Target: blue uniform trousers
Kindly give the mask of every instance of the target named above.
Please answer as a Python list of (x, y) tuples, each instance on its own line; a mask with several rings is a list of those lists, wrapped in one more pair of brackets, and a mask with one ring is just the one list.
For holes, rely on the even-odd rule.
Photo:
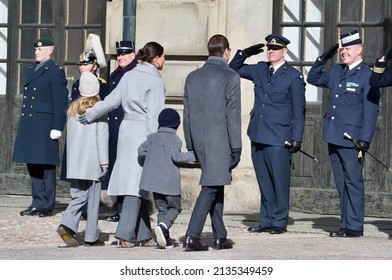
[(28, 163), (27, 166), (29, 174), (31, 178), (32, 184), (32, 200), (31, 207), (41, 209), (53, 209), (55, 204), (56, 190), (56, 166), (52, 165), (44, 164), (34, 164)]
[(359, 231), (363, 231), (364, 219), (364, 181), (362, 172), (364, 161), (364, 155), (360, 158), (358, 158), (358, 152), (356, 149), (339, 146), (331, 144), (328, 144), (329, 155), (337, 189), (340, 199), (340, 213), (341, 217), (340, 222), (340, 228)]
[(288, 149), (282, 146), (274, 146), (253, 142), (251, 144), (251, 155), (261, 195), (260, 216), (260, 225), (263, 227), (276, 227), (287, 228), (289, 209), (290, 187), (291, 163), (291, 156)]

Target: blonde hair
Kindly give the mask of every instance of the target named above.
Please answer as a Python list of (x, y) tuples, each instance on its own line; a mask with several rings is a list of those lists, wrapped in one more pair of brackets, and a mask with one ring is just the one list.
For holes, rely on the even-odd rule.
[(76, 117), (83, 114), (87, 108), (93, 107), (95, 103), (101, 100), (99, 96), (100, 95), (96, 95), (91, 97), (79, 96), (76, 100), (71, 103), (67, 111), (67, 115), (70, 116), (77, 118)]

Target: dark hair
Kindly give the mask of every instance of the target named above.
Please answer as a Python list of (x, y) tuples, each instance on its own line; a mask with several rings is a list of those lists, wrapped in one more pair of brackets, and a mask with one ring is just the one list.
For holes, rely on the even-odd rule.
[(220, 34), (216, 34), (211, 37), (208, 42), (207, 47), (209, 55), (210, 56), (223, 56), (225, 49), (229, 49), (229, 43), (226, 37)]
[(155, 42), (147, 42), (141, 50), (140, 48), (137, 54), (137, 58), (142, 61), (146, 61), (147, 62), (152, 63), (153, 59), (158, 56), (159, 57), (164, 53), (164, 49), (159, 43)]

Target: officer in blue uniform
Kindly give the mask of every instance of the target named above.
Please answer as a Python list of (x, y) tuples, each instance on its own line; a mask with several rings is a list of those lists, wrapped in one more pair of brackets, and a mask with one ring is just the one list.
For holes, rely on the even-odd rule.
[[(392, 86), (392, 70), (387, 70), (389, 71), (385, 72), (387, 62), (392, 58), (392, 46), (391, 44), (385, 51), (383, 56), (379, 58), (376, 59), (370, 79), (369, 84), (374, 87), (387, 87)], [(392, 234), (390, 234), (388, 239), (392, 240)]]
[[(110, 74), (109, 90), (109, 94), (115, 89), (123, 76), (127, 72), (131, 70), (136, 66), (138, 62), (135, 58), (135, 47), (133, 41), (117, 41), (116, 46), (117, 59), (118, 67)], [(116, 159), (117, 149), (117, 144), (119, 127), (123, 119), (124, 115), (123, 109), (120, 105), (118, 108), (112, 111), (108, 114), (109, 136), (109, 170), (108, 174), (105, 178), (102, 185), (102, 189), (107, 189), (113, 167)], [(107, 221), (117, 222), (119, 221), (122, 207), (122, 203), (124, 198), (123, 196), (117, 196), (117, 212), (113, 215), (107, 217)]]
[[(307, 82), (313, 85), (329, 89), (327, 110), (323, 118), (323, 141), (327, 142), (331, 165), (340, 199), (340, 230), (329, 233), (331, 237), (358, 237), (363, 236), (364, 215), (364, 181), (362, 173), (365, 153), (368, 149), (374, 133), (379, 109), (379, 102), (380, 94), (378, 89), (370, 86), (369, 81), (372, 72), (370, 68), (365, 65), (362, 59), (363, 46), (358, 31), (356, 30), (340, 36), (340, 56), (343, 63), (336, 64), (330, 70), (324, 70), (327, 61), (336, 54), (339, 44), (334, 45), (316, 60), (309, 72)], [(346, 133), (357, 142), (357, 146), (343, 135)]]
[[(82, 52), (78, 63), (79, 67), (79, 72), (81, 73), (87, 70), (97, 76), (97, 72), (99, 68), (99, 64), (97, 62), (97, 58), (93, 51), (90, 51), (86, 52)], [(102, 101), (108, 95), (109, 91), (109, 87), (105, 79), (101, 77), (97, 77), (100, 84), (100, 90), (99, 95)], [(71, 98), (70, 100), (71, 102), (80, 96), (79, 87), (79, 80), (77, 80), (72, 86)]]
[[(261, 194), (260, 217), (260, 225), (256, 227), (249, 227), (248, 232), (268, 232), (272, 234), (280, 234), (285, 233), (288, 221), (291, 167), (291, 154), (299, 151), (303, 138), (305, 119), (305, 83), (302, 74), (286, 62), (285, 57), (287, 53), (287, 45), (291, 42), (286, 38), (277, 34), (271, 34), (266, 37), (268, 62), (260, 62), (251, 65), (243, 64), (246, 58), (259, 53), (263, 51), (264, 44), (260, 44), (238, 51), (229, 65), (243, 78), (250, 80), (254, 83), (254, 105), (250, 115), (250, 120), (247, 133), (251, 141), (251, 155)], [(285, 146), (286, 141), (290, 143), (290, 147)]]
[(54, 208), (56, 193), (56, 168), (60, 163), (58, 141), (64, 128), (66, 120), (66, 111), (68, 107), (68, 98), (67, 81), (65, 75), (64, 70), (55, 64), (51, 58), (54, 48), (53, 40), (44, 38), (39, 40), (34, 44), (36, 63), (32, 65), (27, 69), (25, 77), (23, 100), (20, 119), (16, 137), (13, 155), (13, 161), (22, 163), (26, 163), (32, 183), (32, 202), (30, 207), (19, 214), (23, 216), (29, 216), (38, 215), (41, 217), (51, 216)]

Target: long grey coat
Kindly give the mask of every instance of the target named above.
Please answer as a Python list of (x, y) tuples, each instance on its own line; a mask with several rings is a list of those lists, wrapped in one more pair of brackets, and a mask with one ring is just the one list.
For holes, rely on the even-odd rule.
[(142, 175), (140, 183), (140, 188), (144, 190), (167, 195), (181, 195), (181, 182), (180, 171), (177, 163), (195, 161), (195, 155), (191, 152), (181, 152), (182, 142), (176, 134), (176, 129), (165, 127), (161, 127), (157, 132), (148, 136), (146, 141), (141, 144), (138, 150), (139, 155), (141, 160), (144, 164)]
[(228, 63), (221, 57), (210, 56), (203, 67), (192, 72), (188, 76), (185, 83), (184, 104), (184, 117), (183, 123), (186, 146), (188, 150), (194, 150), (196, 158), (200, 163), (202, 171), (200, 185), (209, 186), (227, 185), (231, 184), (231, 175), (230, 171), (231, 157), (231, 149), (242, 148), (241, 135), (241, 119), (240, 112), (241, 108), (240, 89), (240, 77), (236, 72), (229, 68)]
[(149, 192), (140, 191), (139, 186), (142, 169), (138, 162), (138, 148), (142, 142), (144, 142), (149, 134), (157, 131), (158, 127), (158, 115), (164, 109), (165, 97), (165, 89), (164, 82), (159, 71), (152, 65), (146, 62), (143, 62), (130, 71), (125, 74), (116, 88), (102, 101), (96, 103), (93, 107), (86, 110), (86, 118), (90, 122), (100, 117), (118, 107), (122, 106), (124, 113), (124, 118), (120, 125), (118, 138), (117, 155), (109, 183), (108, 190), (108, 195), (129, 195), (146, 197)]
[(66, 152), (67, 160), (67, 179), (79, 179), (97, 181), (102, 173), (101, 164), (108, 164), (108, 131), (107, 116), (103, 116), (99, 120), (86, 125), (80, 124), (75, 117), (68, 117), (67, 128), (67, 154)]

